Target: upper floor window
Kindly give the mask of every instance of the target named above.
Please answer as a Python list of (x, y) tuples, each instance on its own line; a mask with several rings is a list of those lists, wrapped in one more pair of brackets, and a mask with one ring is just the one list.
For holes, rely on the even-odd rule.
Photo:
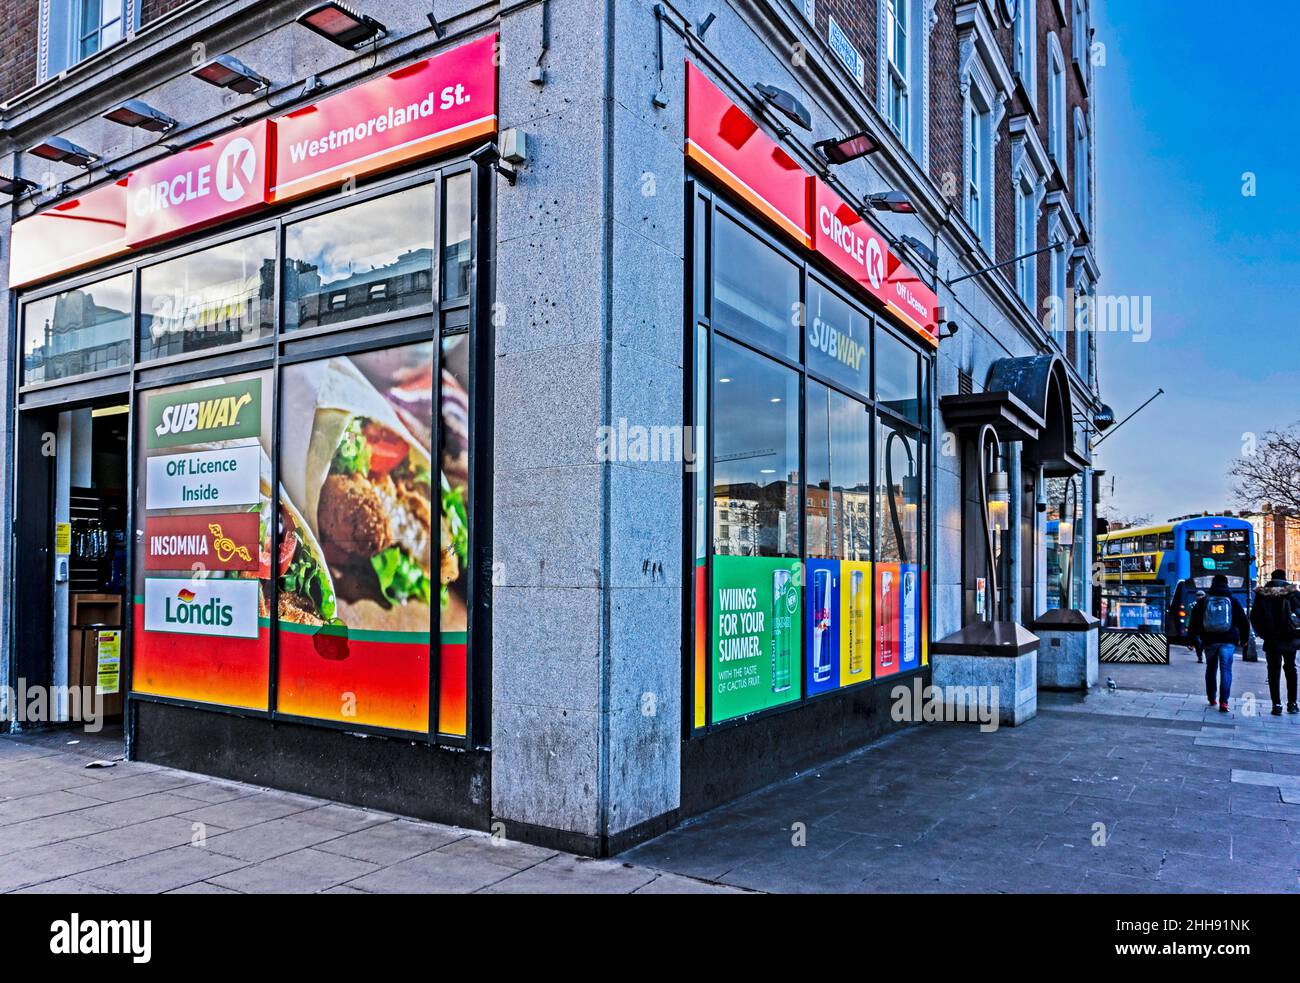
[(1072, 23), (1072, 56), (1077, 65), (1086, 73), (1089, 60), (1090, 41), (1087, 9), (1085, 0), (1074, 0)]
[(1065, 64), (1063, 54), (1056, 33), (1049, 34), (1047, 57), (1048, 79), (1048, 152), (1064, 173), (1066, 165), (1066, 103)]
[(1087, 124), (1081, 110), (1076, 107), (1074, 118), (1074, 154), (1073, 197), (1075, 212), (1086, 229), (1090, 227), (1089, 144)]
[[(1066, 313), (1069, 300), (1067, 296), (1067, 254), (1062, 248), (1049, 251), (1049, 275), (1051, 296), (1047, 303), (1048, 320), (1047, 327), (1051, 335), (1062, 352), (1066, 351), (1067, 344), (1066, 331)], [(1064, 240), (1065, 234), (1058, 222), (1049, 229), (1048, 242), (1058, 242)]]
[(977, 234), (982, 237), (983, 224), (983, 210), (982, 189), (984, 182), (984, 163), (982, 151), (986, 117), (972, 104), (969, 116), (969, 125), (967, 152), (966, 221)]
[(1036, 270), (1035, 257), (1027, 255), (1035, 249), (1036, 229), (1035, 202), (1036, 195), (1032, 184), (1023, 180), (1017, 182), (1016, 190), (1014, 247), (1016, 256), (1020, 257), (1015, 264), (1016, 292), (1031, 310), (1035, 308), (1036, 286)]
[(1019, 76), (1032, 103), (1036, 103), (1036, 15), (1035, 0), (1020, 0), (1017, 9), (1015, 25), (1015, 71)]
[(887, 0), (885, 5), (887, 56), (887, 110), (890, 123), (906, 145), (910, 142), (909, 132), (910, 62), (908, 45), (909, 23), (908, 0)]
[(139, 3), (126, 0), (45, 0), (42, 20), (43, 64), (42, 79), (48, 79), (124, 38), (138, 23)]

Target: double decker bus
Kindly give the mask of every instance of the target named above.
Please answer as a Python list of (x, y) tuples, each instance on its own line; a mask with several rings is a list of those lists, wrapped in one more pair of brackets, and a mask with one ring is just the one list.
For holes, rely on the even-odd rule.
[[(1112, 596), (1123, 596), (1126, 585), (1136, 588), (1146, 585), (1163, 585), (1168, 604), (1165, 619), (1165, 631), (1171, 642), (1187, 643), (1187, 624), (1198, 591), (1208, 590), (1215, 575), (1224, 573), (1234, 597), (1249, 611), (1257, 578), (1256, 556), (1252, 525), (1246, 520), (1225, 516), (1202, 516), (1173, 521), (1166, 524), (1119, 530), (1097, 536), (1097, 559), (1103, 566), (1102, 581)], [(1253, 648), (1253, 637), (1247, 648)]]

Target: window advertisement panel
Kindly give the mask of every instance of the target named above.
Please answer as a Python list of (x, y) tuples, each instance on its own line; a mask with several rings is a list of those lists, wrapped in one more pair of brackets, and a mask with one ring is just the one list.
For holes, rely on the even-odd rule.
[(914, 669), (921, 665), (924, 629), (923, 608), (925, 591), (921, 529), (924, 506), (924, 461), (918, 432), (882, 418), (878, 435), (880, 458), (876, 477), (877, 489), (876, 521), (879, 562), (876, 573), (877, 635), (877, 674)]
[(872, 563), (860, 561), (842, 561), (840, 565), (840, 599), (841, 623), (838, 673), (840, 686), (849, 686), (873, 679), (872, 636), (872, 575)]
[(805, 606), (808, 612), (805, 635), (805, 643), (808, 654), (805, 685), (807, 694), (812, 695), (836, 689), (840, 684), (840, 651), (844, 638), (841, 614), (841, 561), (828, 559), (811, 559), (806, 562)]
[[(283, 370), (280, 475), (286, 494), (280, 510), (280, 571), (287, 587), (308, 598), (329, 596), (330, 604), (302, 613), (282, 610), (279, 628), (278, 710), (287, 714), (415, 732), (429, 731), (429, 662), (435, 587), (433, 578), (432, 343), (293, 365)], [(447, 538), (444, 533), (442, 573), (445, 583)]]
[[(470, 342), (467, 333), (443, 338), (442, 343), (440, 418), (440, 543), (439, 572), (440, 586), (439, 609), (440, 645), (438, 731), (446, 735), (462, 736), (466, 735), (466, 700), (469, 581), (469, 542), (471, 491), (469, 425), (469, 364)], [(407, 385), (408, 393), (418, 387)]]
[(801, 696), (803, 564), (798, 560), (776, 557), (716, 556), (713, 562), (713, 720), (723, 721), (799, 700)]
[(880, 677), (900, 672), (900, 639), (901, 629), (900, 572), (898, 563), (876, 563), (875, 568), (875, 630), (876, 638), (875, 661), (875, 676)]
[(267, 709), (269, 673), (270, 517), (271, 463), (267, 453), (273, 424), (269, 373), (261, 372), (146, 392), (140, 417), (134, 608), (133, 690), (140, 693), (247, 708)]

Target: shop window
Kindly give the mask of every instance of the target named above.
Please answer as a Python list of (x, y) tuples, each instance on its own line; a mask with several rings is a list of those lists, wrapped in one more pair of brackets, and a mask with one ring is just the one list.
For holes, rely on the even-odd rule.
[(58, 380), (131, 365), (132, 359), (132, 275), (125, 274), (27, 303), (22, 310), (23, 382), (29, 384)]
[(810, 285), (808, 295), (806, 338), (807, 363), (810, 369), (845, 387), (865, 395), (869, 392), (870, 360), (870, 320), (866, 314), (814, 280)]
[(444, 214), (444, 239), (442, 257), (442, 299), (445, 304), (468, 300), (470, 291), (471, 251), (471, 177), (469, 173), (459, 173), (448, 178), (445, 185)]
[[(286, 226), (285, 235), (284, 284), (284, 323), (287, 330), (348, 322), (367, 317), (427, 309), (432, 303), (428, 277), (434, 265), (434, 190), (427, 185), (368, 200)], [(371, 293), (376, 284), (384, 285), (378, 298)]]
[[(183, 700), (265, 710), (268, 706), (269, 642), (273, 576), (279, 577), (280, 615), (329, 617), (329, 597), (319, 587), (299, 602), (287, 587), (289, 578), (300, 577), (302, 557), (281, 552), (272, 574), (270, 522), (275, 520), (271, 505), (272, 391), (269, 371), (146, 392), (139, 401), (136, 524), (135, 602), (132, 689), (137, 692)], [(329, 582), (322, 557), (309, 551), (322, 584)]]
[(871, 559), (870, 423), (867, 407), (859, 401), (811, 381), (807, 386), (806, 461), (805, 520), (808, 556), (859, 561)]
[(715, 326), (791, 359), (799, 358), (799, 333), (800, 273), (797, 267), (720, 212), (714, 223), (714, 242), (713, 317)]
[(875, 650), (875, 673), (877, 677), (912, 669), (924, 664), (923, 644), (926, 628), (924, 600), (927, 587), (921, 530), (925, 513), (925, 465), (919, 433), (881, 418), (877, 433), (878, 449), (875, 508), (877, 553), (874, 568)]
[(920, 355), (886, 330), (876, 331), (875, 376), (875, 391), (877, 402), (910, 420), (920, 421), (919, 377)]
[[(714, 536), (714, 551), (716, 555), (742, 556), (797, 557), (800, 553), (798, 496), (799, 450), (799, 383), (797, 373), (733, 343), (718, 338), (714, 357), (715, 412), (713, 462), (714, 509), (727, 509), (731, 516), (729, 537)], [(743, 541), (739, 534), (743, 528), (751, 533)]]
[(274, 332), (275, 232), (268, 231), (144, 268), (140, 273), (141, 293), (140, 342), (142, 360), (189, 353), (268, 336)]

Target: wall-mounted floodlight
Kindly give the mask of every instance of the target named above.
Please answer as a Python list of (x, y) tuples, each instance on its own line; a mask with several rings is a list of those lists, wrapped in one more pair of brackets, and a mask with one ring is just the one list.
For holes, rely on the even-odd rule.
[(804, 129), (811, 130), (811, 116), (809, 110), (793, 95), (787, 91), (778, 87), (760, 83), (757, 87), (758, 92), (771, 107)]
[(369, 16), (356, 12), (340, 3), (331, 0), (315, 6), (298, 15), (297, 22), (330, 41), (346, 49), (355, 51), (367, 44), (378, 41), (387, 36), (386, 26)]
[(872, 208), (878, 211), (886, 211), (903, 214), (910, 214), (915, 213), (916, 209), (910, 198), (903, 192), (893, 190), (867, 195), (865, 202)]
[(839, 166), (877, 151), (880, 147), (876, 140), (863, 131), (848, 137), (824, 140), (813, 145), (830, 164)]
[(156, 133), (166, 133), (178, 125), (176, 120), (138, 99), (129, 99), (103, 115), (103, 118), (125, 126), (144, 129)]
[(28, 153), (46, 160), (66, 163), (86, 169), (99, 160), (99, 156), (62, 137), (53, 136), (29, 148)]
[(215, 86), (228, 89), (243, 94), (252, 94), (270, 86), (271, 82), (233, 56), (224, 54), (211, 59), (192, 71), (193, 76)]
[(924, 243), (915, 237), (910, 235), (903, 235), (902, 242), (912, 249), (926, 264), (932, 268), (937, 268), (938, 258), (936, 254)]
[(16, 176), (11, 177), (0, 175), (0, 194), (6, 195), (12, 198), (17, 198), (36, 190), (39, 186), (32, 181)]

